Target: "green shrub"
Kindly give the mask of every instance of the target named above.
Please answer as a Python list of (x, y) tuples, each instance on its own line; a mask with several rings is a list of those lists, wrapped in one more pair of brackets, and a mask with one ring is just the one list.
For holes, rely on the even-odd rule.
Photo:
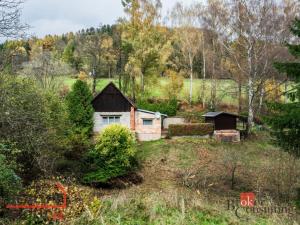
[(13, 169), (11, 169), (6, 160), (5, 156), (1, 154), (0, 155), (0, 199), (8, 199), (18, 192), (21, 187), (21, 180), (15, 173)]
[(213, 124), (207, 123), (196, 123), (194, 124), (173, 124), (169, 126), (169, 136), (192, 136), (197, 135), (201, 136), (204, 135), (208, 135), (212, 133), (213, 131)]
[(32, 79), (22, 76), (16, 76), (0, 75), (0, 100), (1, 104), (0, 111), (0, 143), (12, 143), (4, 148), (0, 147), (0, 153), (6, 156), (8, 163), (12, 162), (11, 158), (13, 157), (19, 168), (13, 169), (27, 182), (39, 176), (44, 172), (51, 173), (53, 158), (57, 158), (62, 153), (64, 149), (69, 148), (67, 133), (69, 129), (69, 125), (65, 105), (62, 99), (57, 96), (57, 94), (49, 90), (41, 89), (36, 85)]
[(90, 166), (91, 164), (90, 171), (84, 177), (84, 182), (88, 183), (92, 183), (105, 182), (110, 179), (116, 177), (123, 175), (129, 172), (132, 168), (134, 164), (135, 160), (136, 150), (135, 146), (136, 142), (134, 134), (127, 128), (120, 125), (114, 124), (106, 128), (98, 137), (96, 143), (95, 148), (89, 152)]
[(139, 100), (137, 103), (138, 107), (142, 109), (151, 111), (155, 112), (159, 112), (163, 114), (167, 114), (169, 116), (175, 116), (177, 112), (178, 106), (178, 101), (174, 98), (172, 99), (167, 101), (163, 101), (159, 102), (158, 101), (150, 102), (146, 100)]

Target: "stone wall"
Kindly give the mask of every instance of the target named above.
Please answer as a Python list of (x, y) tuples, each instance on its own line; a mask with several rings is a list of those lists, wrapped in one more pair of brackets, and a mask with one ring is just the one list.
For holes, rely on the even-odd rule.
[(236, 130), (218, 130), (214, 131), (214, 137), (217, 141), (224, 142), (240, 142), (240, 132)]

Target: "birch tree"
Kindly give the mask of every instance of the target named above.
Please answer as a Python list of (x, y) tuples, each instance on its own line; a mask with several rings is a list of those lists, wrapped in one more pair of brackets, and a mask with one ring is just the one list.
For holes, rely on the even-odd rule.
[[(212, 15), (216, 15), (215, 19), (215, 23), (211, 23), (210, 29), (217, 33), (218, 41), (232, 58), (238, 69), (239, 73), (246, 78), (247, 82), (248, 102), (248, 131), (250, 132), (254, 123), (255, 105), (255, 100), (261, 83), (268, 78), (269, 70), (273, 63), (270, 51), (273, 48), (274, 44), (281, 44), (274, 41), (285, 32), (277, 27), (285, 27), (278, 24), (282, 24), (280, 13), (283, 9), (280, 8), (280, 2), (273, 0), (231, 0), (225, 1), (211, 0), (212, 3), (218, 2), (216, 9), (218, 9), (217, 14), (212, 12)], [(245, 65), (241, 63), (245, 61)], [(234, 45), (231, 44), (234, 40)], [(243, 54), (240, 54), (242, 50)]]
[[(206, 5), (197, 4), (193, 7), (196, 11), (198, 26), (202, 28), (206, 35), (203, 35), (202, 39), (206, 41), (202, 43), (203, 65), (203, 74), (205, 78), (207, 70), (208, 63), (212, 64), (211, 65), (210, 78), (211, 84), (211, 88), (210, 108), (214, 110), (216, 106), (217, 86), (217, 78), (220, 78), (222, 75), (222, 71), (223, 71), (221, 62), (223, 53), (223, 49), (218, 40), (220, 37), (220, 29), (222, 29), (223, 24), (228, 18), (228, 12), (225, 5), (223, 1), (219, 0), (208, 0)], [(210, 56), (210, 62), (207, 62), (206, 57)], [(208, 45), (206, 49), (204, 49), (205, 44)]]
[(136, 99), (136, 89), (140, 87), (140, 93), (144, 95), (147, 84), (149, 86), (156, 78), (161, 73), (163, 68), (171, 53), (171, 41), (166, 33), (168, 33), (166, 29), (160, 25), (160, 16), (161, 2), (158, 0), (123, 0), (124, 10), (128, 17), (121, 24), (123, 29), (122, 38), (122, 44), (124, 48), (128, 49), (128, 62), (126, 63), (125, 70), (130, 76), (132, 89), (132, 98)]
[(241, 57), (246, 60), (246, 65), (242, 66), (233, 49), (228, 47), (229, 52), (235, 57), (235, 60), (240, 71), (247, 78), (248, 102), (248, 131), (250, 132), (254, 122), (255, 107), (254, 102), (259, 92), (259, 83), (260, 87), (268, 77), (273, 61), (274, 56), (271, 56), (270, 51), (275, 44), (281, 44), (275, 42), (277, 37), (284, 33), (282, 30), (278, 30), (278, 24), (280, 24), (279, 14), (280, 6), (275, 0), (251, 0), (247, 1), (241, 0), (234, 0), (230, 6), (230, 12), (231, 18), (229, 22), (229, 27), (232, 34), (230, 38), (239, 37), (236, 41), (236, 45), (240, 48), (244, 49), (245, 54)]
[(202, 39), (202, 35), (200, 29), (196, 27), (196, 19), (195, 12), (192, 7), (186, 7), (179, 3), (177, 3), (172, 12), (171, 17), (172, 23), (175, 28), (176, 35), (180, 48), (181, 53), (185, 62), (188, 66), (190, 82), (189, 93), (189, 101), (191, 105), (192, 103), (193, 94), (194, 64), (195, 58), (198, 54), (201, 48)]

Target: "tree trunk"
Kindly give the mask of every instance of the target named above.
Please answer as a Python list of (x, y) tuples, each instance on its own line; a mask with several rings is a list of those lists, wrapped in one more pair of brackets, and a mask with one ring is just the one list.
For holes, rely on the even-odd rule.
[(212, 72), (211, 83), (211, 104), (210, 106), (211, 110), (215, 111), (213, 110), (215, 110), (216, 102), (215, 103), (216, 99), (216, 86), (215, 71), (215, 61), (213, 60)]
[[(215, 103), (216, 99), (216, 86), (215, 71), (216, 73), (215, 69), (215, 65), (216, 65), (215, 59), (216, 55), (215, 54), (213, 58), (212, 61), (213, 61), (212, 64), (212, 68), (211, 85), (211, 102), (210, 107), (212, 111), (215, 111), (216, 101)], [(212, 42), (212, 46), (214, 53), (216, 54), (215, 42), (213, 38)]]
[(254, 116), (254, 106), (253, 104), (255, 91), (254, 90), (254, 74), (255, 74), (253, 70), (253, 43), (250, 43), (250, 46), (248, 47), (247, 54), (247, 58), (249, 70), (248, 79), (248, 116), (247, 129), (247, 133), (250, 134), (253, 126)]
[(263, 103), (265, 92), (263, 84), (260, 90), (259, 102), (258, 113), (261, 114)]
[(204, 110), (206, 106), (205, 92), (206, 90), (206, 59), (204, 45), (204, 38), (202, 39), (203, 41), (203, 73), (202, 88), (202, 106)]
[(189, 54), (190, 70), (190, 88), (189, 99), (190, 105), (192, 105), (193, 91), (193, 60), (190, 54)]
[(92, 88), (92, 92), (95, 96), (96, 92), (96, 86), (97, 80), (96, 75), (94, 67), (92, 71), (93, 83)]
[(240, 114), (242, 110), (242, 83), (240, 79), (238, 81), (238, 102), (239, 100), (238, 105), (238, 114)]
[(248, 135), (250, 133), (253, 126), (254, 116), (254, 108), (253, 104), (254, 94), (254, 87), (253, 80), (251, 76), (249, 76), (248, 83), (248, 102), (248, 118), (247, 131)]
[(136, 100), (135, 86), (135, 77), (132, 77), (132, 99), (134, 103)]

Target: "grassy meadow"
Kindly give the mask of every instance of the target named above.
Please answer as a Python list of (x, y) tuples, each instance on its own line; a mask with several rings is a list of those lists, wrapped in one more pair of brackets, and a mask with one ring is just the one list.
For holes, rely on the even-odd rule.
[[(237, 92), (238, 88), (236, 83), (232, 80), (226, 80), (217, 80), (217, 99), (219, 103), (231, 105), (237, 105), (238, 103)], [(148, 93), (149, 97), (161, 98), (165, 98), (166, 94), (164, 90), (168, 80), (164, 78), (160, 78), (157, 83), (148, 89)], [(193, 100), (196, 101), (198, 100), (201, 93), (203, 79), (194, 79), (193, 84)], [(189, 97), (190, 80), (185, 78), (184, 83), (184, 87), (179, 95), (179, 99), (182, 100), (188, 101)], [(118, 86), (118, 81), (114, 79), (100, 78), (97, 83), (97, 88), (96, 86), (97, 91), (101, 91), (108, 83), (112, 81)], [(211, 88), (211, 81), (206, 79), (206, 90), (205, 95), (206, 99), (209, 99), (211, 94), (210, 92)], [(68, 77), (64, 79), (63, 83), (69, 87), (77, 80), (72, 78)], [(245, 88), (243, 91), (245, 97)], [(91, 80), (88, 81), (91, 83)]]

